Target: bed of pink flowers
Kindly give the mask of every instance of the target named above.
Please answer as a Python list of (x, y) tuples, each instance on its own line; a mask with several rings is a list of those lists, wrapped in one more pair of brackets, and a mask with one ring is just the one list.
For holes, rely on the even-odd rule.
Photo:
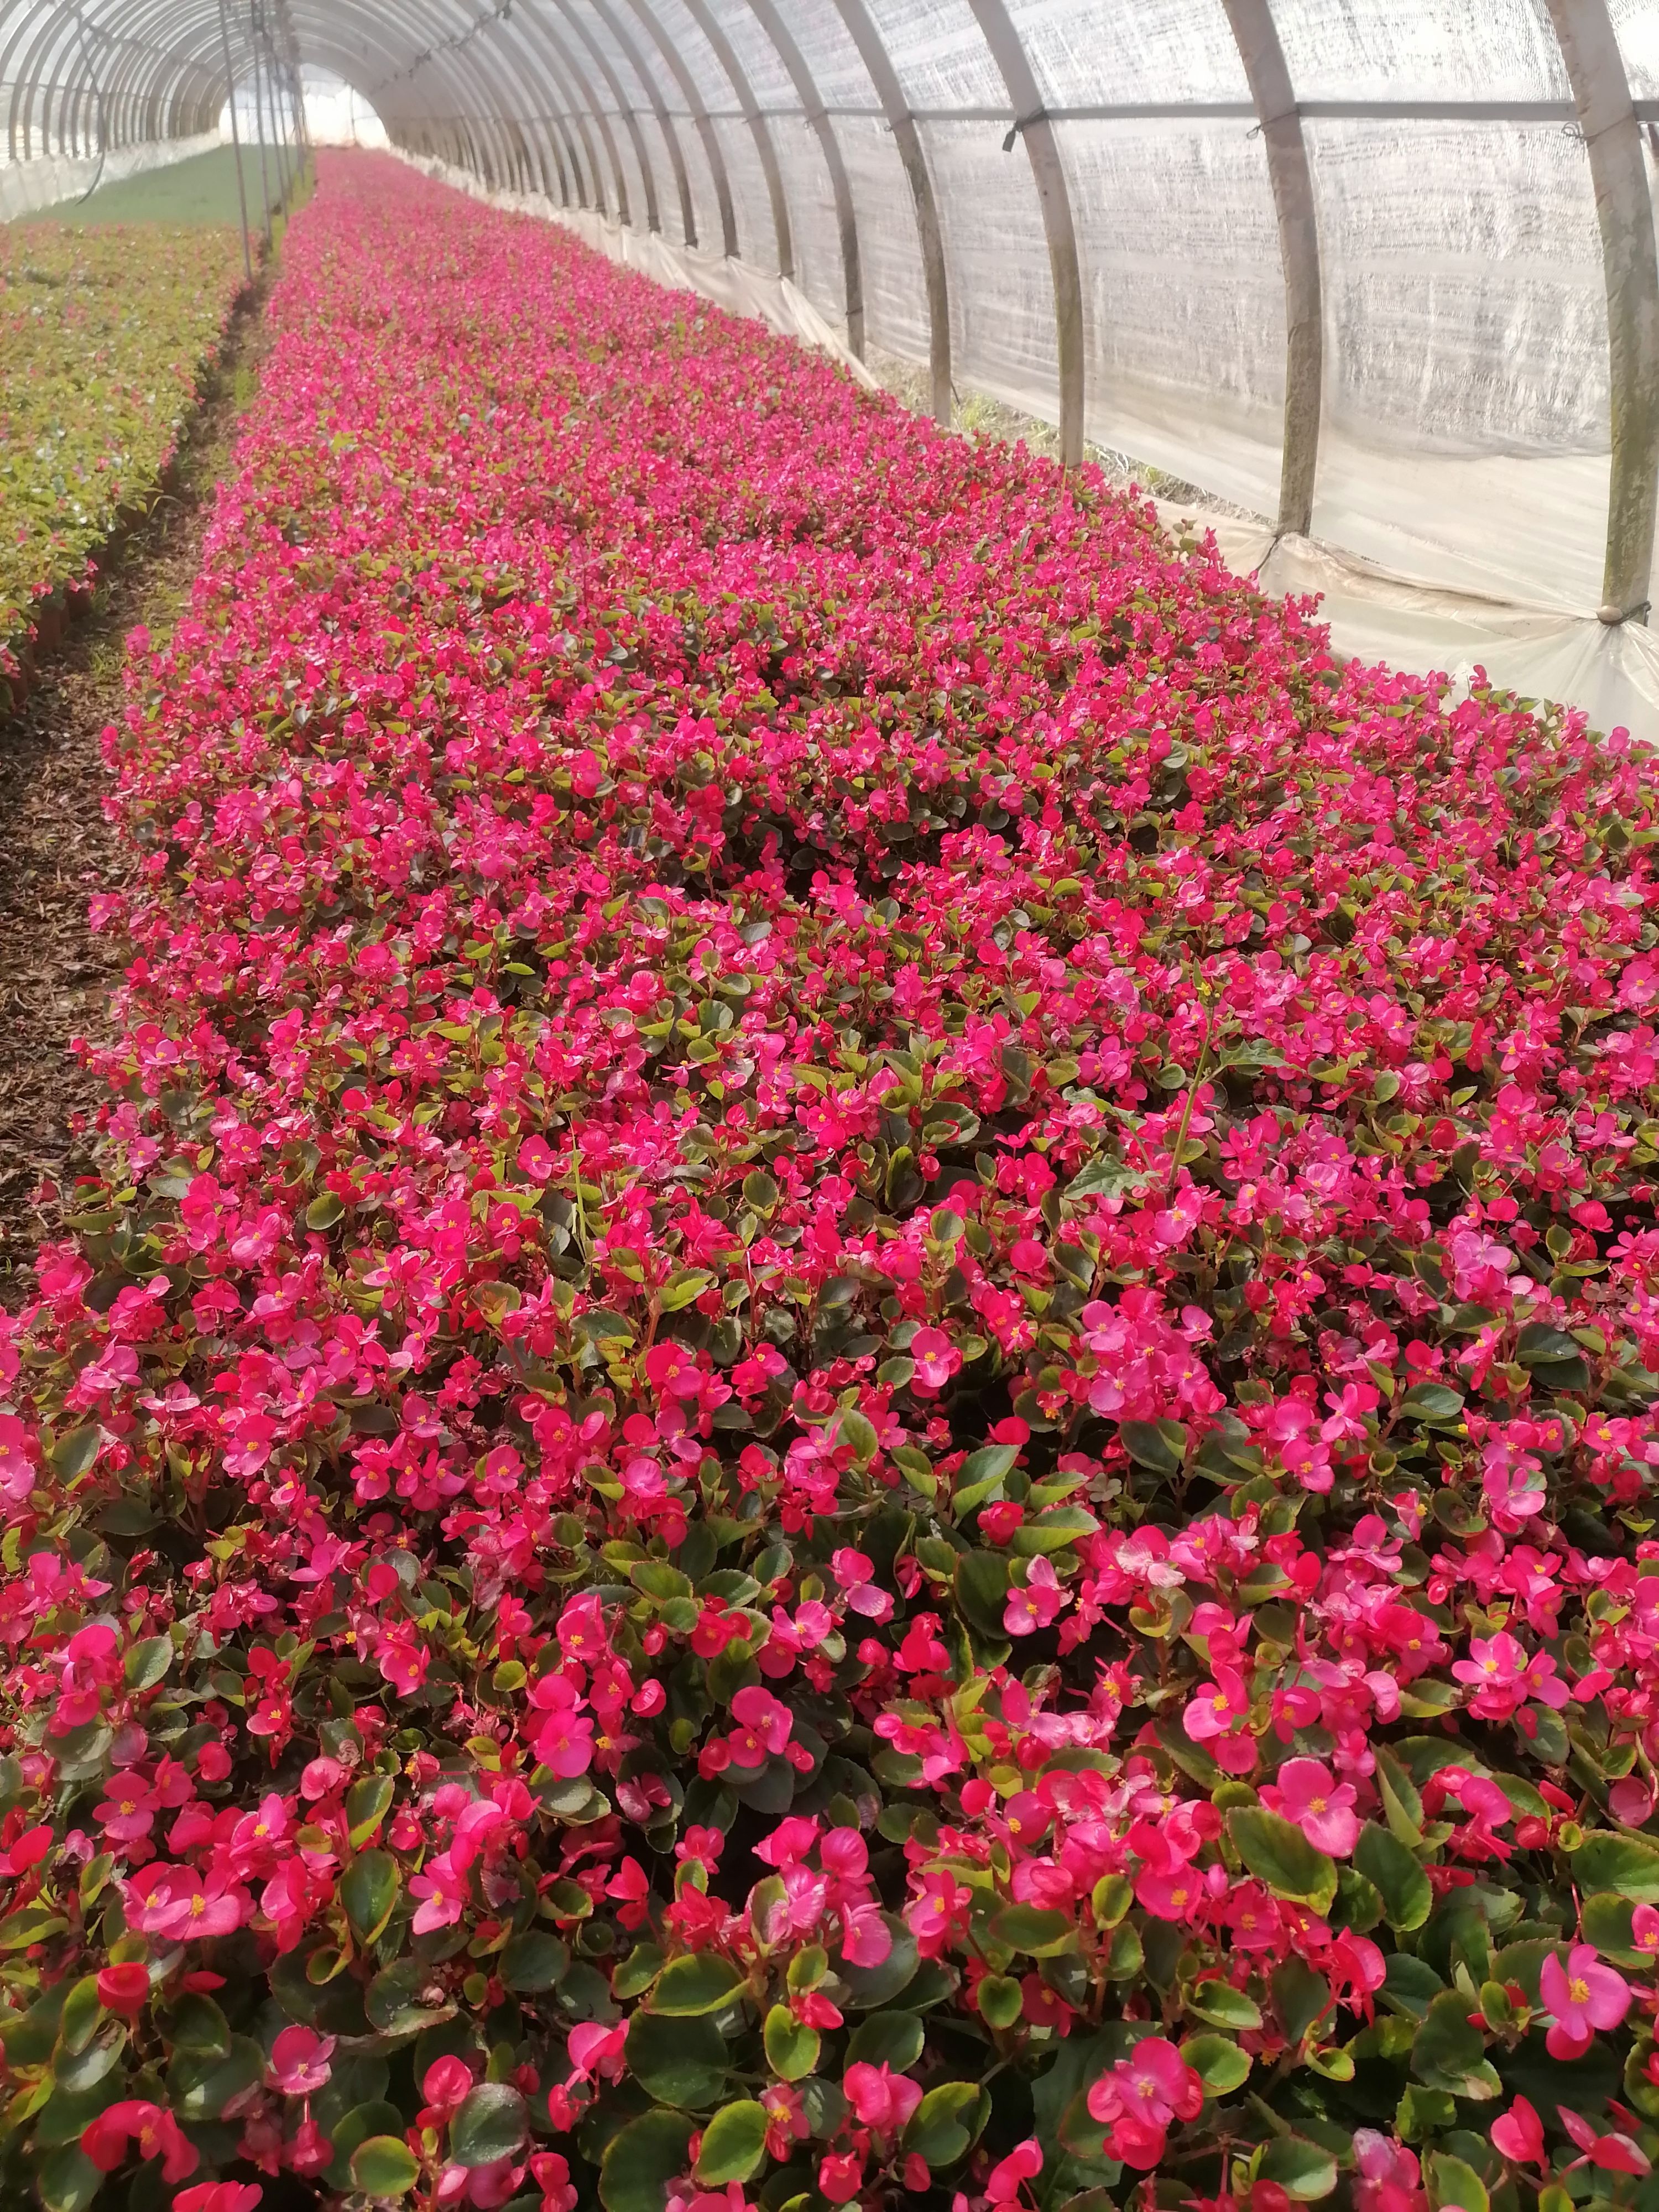
[(0, 1972), (5, 2201), (217, 2212), (380, 2202), (521, 2212), (1277, 2212), (1325, 2199), (1358, 2212), (1648, 2210), (1659, 2142), (1659, 1541), (1651, 1503), (1659, 1452), (1659, 884), (1652, 774), (1626, 738), (1333, 665), (1310, 611), (1264, 599), (1084, 472), (945, 437), (801, 352), (372, 157), (333, 156), (290, 236), (270, 356), (188, 615), (164, 650), (139, 635), (108, 767), (143, 887), (98, 909), (132, 955), (107, 1041), (101, 1166), (3, 1338)]

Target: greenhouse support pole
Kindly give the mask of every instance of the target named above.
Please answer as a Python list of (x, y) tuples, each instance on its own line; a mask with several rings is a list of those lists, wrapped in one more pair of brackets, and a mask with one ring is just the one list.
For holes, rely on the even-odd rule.
[(881, 104), (911, 191), (928, 313), (931, 414), (940, 426), (948, 429), (952, 419), (951, 355), (948, 278), (938, 206), (919, 130), (890, 58), (864, 0), (834, 0), (866, 66)]
[(252, 46), (255, 120), (259, 149), (259, 167), (265, 240), (268, 255), (272, 249), (273, 237), (270, 204), (269, 179), (266, 163), (263, 109), (261, 103), (259, 50), (257, 31), (256, 0), (250, 0), (250, 23), (255, 27)]
[(721, 253), (726, 258), (736, 258), (738, 250), (734, 206), (723, 150), (696, 82), (675, 46), (664, 32), (646, 0), (627, 0), (677, 83), (702, 144), (714, 191), (721, 237)]
[(1302, 121), (1269, 0), (1223, 0), (1258, 116), (1276, 211), (1285, 295), (1286, 356), (1278, 534), (1306, 537), (1311, 533), (1322, 409), (1323, 332), (1322, 276), (1314, 191)]
[[(591, 95), (574, 90), (554, 56), (563, 52), (551, 23), (543, 25), (543, 42), (533, 50), (505, 43), (510, 35), (507, 18), (498, 15), (493, 21), (497, 43), (465, 59), (450, 41), (450, 68), (464, 75), (460, 88), (452, 88), (446, 76), (445, 100), (481, 98), (489, 113), (508, 112), (513, 88), (526, 88), (544, 112), (541, 120), (561, 138), (574, 179), (577, 204), (586, 208), (588, 187), (580, 164), (586, 157), (599, 212), (605, 214), (604, 179), (583, 119), (583, 97), (592, 105)], [(428, 106), (422, 129), (434, 120), (440, 127), (435, 143), (450, 149), (445, 157), (483, 177), (477, 142), (463, 118), (447, 110), (434, 111)], [(416, 71), (445, 48), (438, 40), (415, 66)]]
[(225, 0), (219, 0), (219, 21), (225, 68), (234, 155), (237, 178), (246, 279), (250, 285), (253, 280), (247, 215), (246, 186), (243, 174), (240, 133), (236, 112), (236, 89), (230, 46)]
[(265, 54), (265, 84), (270, 118), (273, 150), (277, 172), (280, 206), (286, 217), (289, 199), (289, 172), (286, 146), (286, 125), (278, 105), (279, 78), (266, 4), (261, 4), (258, 22)]
[(1023, 137), (1036, 183), (1050, 258), (1055, 315), (1061, 463), (1067, 468), (1079, 465), (1083, 455), (1085, 392), (1083, 302), (1079, 259), (1070, 198), (1054, 130), (1046, 113), (1030, 63), (1003, 0), (969, 0), (1014, 109), (1015, 124), (1006, 145), (1011, 151), (1015, 136)]
[(695, 250), (698, 243), (698, 226), (688, 169), (675, 118), (663, 99), (658, 82), (647, 65), (644, 57), (608, 0), (589, 0), (589, 4), (641, 83), (665, 143), (680, 205), (684, 243)]
[(733, 88), (740, 112), (752, 137), (767, 188), (773, 223), (779, 276), (793, 282), (794, 272), (792, 235), (788, 204), (776, 151), (765, 116), (761, 112), (745, 70), (706, 0), (684, 0), (688, 12), (709, 43)]
[(1607, 302), (1612, 447), (1601, 621), (1610, 625), (1644, 617), (1650, 595), (1659, 489), (1659, 259), (1639, 127), (1607, 0), (1547, 0), (1584, 137), (1601, 237)]
[(857, 360), (863, 361), (866, 347), (861, 257), (856, 216), (849, 181), (835, 132), (806, 61), (772, 0), (748, 0), (748, 4), (790, 76), (806, 120), (817, 136), (830, 177), (836, 216), (842, 259), (848, 349)]
[(587, 155), (600, 216), (608, 219), (605, 176), (586, 128), (590, 119), (608, 161), (617, 203), (617, 220), (626, 228), (632, 222), (627, 179), (608, 115), (600, 106), (592, 84), (558, 28), (544, 18), (538, 26), (546, 46), (546, 63), (550, 77), (556, 78), (568, 101), (574, 126)]
[[(575, 37), (592, 58), (605, 84), (609, 87), (635, 155), (646, 198), (646, 227), (649, 232), (660, 234), (662, 228), (656, 176), (635, 111), (603, 46), (577, 11), (573, 0), (551, 0), (551, 4), (563, 15)], [(566, 48), (573, 71), (577, 66), (573, 48)], [(550, 36), (556, 36), (551, 24), (544, 21), (543, 28)], [(594, 107), (599, 101), (590, 94)]]

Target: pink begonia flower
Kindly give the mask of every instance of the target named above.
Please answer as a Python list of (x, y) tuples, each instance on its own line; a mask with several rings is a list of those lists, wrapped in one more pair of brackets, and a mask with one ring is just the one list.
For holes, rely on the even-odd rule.
[(860, 2123), (884, 2136), (892, 2137), (901, 2133), (921, 2101), (923, 2093), (921, 2086), (902, 2074), (895, 2075), (886, 2063), (878, 2066), (858, 2061), (846, 2069), (842, 2086)]
[(113, 1843), (125, 1844), (149, 1833), (162, 1807), (149, 1784), (125, 1770), (110, 1778), (107, 1797), (94, 1808), (94, 1815), (106, 1837)]
[(627, 2033), (626, 2024), (609, 2027), (590, 2022), (577, 2024), (570, 2032), (567, 2047), (573, 2070), (570, 2079), (585, 2081), (598, 2078), (614, 2081), (621, 2078)]
[(112, 2172), (125, 2163), (131, 2145), (141, 2160), (162, 2160), (162, 2179), (170, 2184), (183, 2180), (201, 2163), (198, 2151), (182, 2133), (173, 2113), (145, 2100), (128, 2100), (112, 2104), (86, 2126), (80, 2136), (80, 2148), (100, 2172)]
[(0, 1492), (15, 1504), (28, 1499), (39, 1478), (29, 1445), (29, 1432), (21, 1420), (12, 1415), (0, 1416)]
[(178, 2193), (173, 2200), (173, 2212), (252, 2212), (263, 2202), (264, 2193), (262, 2184), (219, 2180), (198, 2184)]
[(738, 1691), (732, 1701), (732, 1714), (738, 1725), (727, 1738), (732, 1764), (741, 1769), (762, 1766), (767, 1758), (784, 1753), (792, 1732), (793, 1717), (787, 1705), (758, 1685), (750, 1685)]
[(574, 1779), (588, 1771), (592, 1763), (594, 1723), (579, 1692), (564, 1674), (556, 1671), (541, 1677), (529, 1687), (529, 1702), (539, 1717), (529, 1723), (530, 1739), (537, 1757), (560, 1779)]
[(410, 1891), (421, 1902), (412, 1921), (413, 1932), (419, 1936), (457, 1923), (470, 1895), (470, 1877), (467, 1869), (456, 1868), (449, 1853), (440, 1853), (429, 1859), (422, 1871), (410, 1878)]
[(534, 1135), (523, 1139), (517, 1152), (518, 1166), (537, 1185), (546, 1185), (557, 1171), (557, 1162), (550, 1148), (541, 1136)]
[(840, 1909), (842, 1926), (842, 1955), (849, 1966), (866, 1968), (882, 1964), (891, 1953), (893, 1936), (878, 1905), (872, 1899), (866, 1904), (842, 1905)]
[(1040, 1555), (1030, 1562), (1024, 1585), (1011, 1585), (1005, 1607), (1004, 1627), (1010, 1635), (1025, 1636), (1048, 1627), (1071, 1602), (1070, 1593), (1060, 1585), (1051, 1560)]
[(1517, 2095), (1509, 2111), (1492, 2122), (1491, 2136), (1495, 2146), (1505, 2158), (1516, 2164), (1535, 2163), (1541, 2172), (1548, 2172), (1549, 2162), (1541, 2123), (1536, 2110), (1524, 2096)]
[(326, 2085), (331, 2075), (331, 2056), (337, 2043), (333, 2036), (320, 2036), (309, 2027), (296, 2024), (283, 2029), (275, 2039), (265, 2073), (269, 2084), (287, 2095), (310, 2096)]
[(863, 2179), (863, 2157), (858, 2151), (827, 2154), (820, 2161), (817, 2183), (819, 2191), (829, 2203), (835, 2205), (848, 2203), (859, 2193)]
[(1420, 2163), (1413, 2152), (1391, 2137), (1363, 2127), (1353, 2131), (1356, 2175), (1352, 2191), (1355, 2212), (1425, 2212), (1427, 2198), (1420, 2187)]
[(895, 1607), (893, 1595), (873, 1582), (873, 1564), (866, 1555), (851, 1547), (842, 1547), (832, 1553), (830, 1565), (837, 1580), (847, 1595), (847, 1601), (851, 1610), (879, 1625), (891, 1619)]
[(430, 1658), (425, 1645), (409, 1637), (387, 1638), (382, 1642), (376, 1656), (380, 1675), (402, 1697), (411, 1696), (424, 1682)]
[(1043, 2169), (1043, 2155), (1036, 2137), (1027, 2137), (1020, 2142), (991, 2170), (984, 2186), (988, 2203), (994, 2207), (1018, 2203), (1023, 2184), (1036, 2178)]
[(1492, 1438), (1484, 1447), (1483, 1490), (1494, 1526), (1504, 1534), (1512, 1535), (1545, 1511), (1547, 1492), (1541, 1464), (1534, 1456), (1517, 1453), (1501, 1438)]
[(1551, 2056), (1563, 2060), (1579, 2057), (1590, 2047), (1596, 2030), (1618, 2027), (1632, 2002), (1633, 1993), (1620, 1974), (1601, 1961), (1595, 1946), (1581, 1943), (1571, 1948), (1565, 1966), (1553, 1951), (1545, 1959), (1540, 1978), (1540, 2002), (1554, 2017), (1545, 2042)]
[(1619, 2132), (1601, 2133), (1577, 2111), (1558, 2104), (1556, 2111), (1564, 2128), (1593, 2167), (1639, 2177), (1651, 2171), (1651, 2161), (1630, 2136)]
[(473, 2087), (473, 2073), (466, 2062), (455, 2054), (448, 2054), (435, 2060), (427, 2068), (420, 2086), (424, 2104), (441, 2112), (457, 2109)]
[(1151, 2170), (1164, 2157), (1168, 2129), (1173, 2121), (1194, 2118), (1203, 2107), (1203, 2088), (1200, 2075), (1182, 2061), (1175, 2045), (1162, 2037), (1150, 2037), (1138, 2043), (1133, 2053), (1096, 2081), (1088, 2093), (1087, 2108), (1092, 2117), (1107, 2124), (1108, 2154), (1139, 2171)]
[(916, 1329), (908, 1348), (908, 1355), (916, 1364), (912, 1387), (925, 1395), (935, 1395), (945, 1387), (962, 1365), (962, 1354), (944, 1331), (929, 1326)]
[(471, 2206), (477, 2212), (495, 2212), (516, 2193), (526, 2170), (525, 2162), (512, 2154), (485, 2164), (471, 2166), (452, 2161), (442, 2168), (432, 2196), (434, 2205), (441, 2208)]
[(1357, 1802), (1357, 1790), (1350, 1782), (1337, 1783), (1328, 1767), (1316, 1759), (1298, 1757), (1288, 1760), (1279, 1768), (1274, 1784), (1264, 1786), (1260, 1794), (1265, 1805), (1299, 1826), (1314, 1847), (1334, 1857), (1351, 1855), (1358, 1838), (1359, 1821), (1352, 1808)]
[(1613, 1784), (1608, 1792), (1609, 1808), (1614, 1819), (1622, 1826), (1632, 1828), (1643, 1828), (1652, 1816), (1656, 1798), (1653, 1787), (1638, 1775), (1625, 1778)]
[(1659, 1908), (1643, 1902), (1635, 1905), (1632, 1911), (1632, 1948), (1653, 1958), (1659, 1958)]
[(95, 1984), (99, 2002), (106, 2010), (130, 2021), (137, 2019), (149, 2001), (151, 1984), (149, 1966), (137, 1961), (108, 1966), (97, 1974)]
[(574, 2212), (579, 2202), (579, 2192), (570, 2180), (568, 2159), (556, 2152), (539, 2152), (529, 2158), (530, 2174), (542, 2192), (540, 2212)]
[(136, 1930), (178, 1941), (203, 1940), (232, 1932), (252, 1915), (252, 1899), (247, 1892), (216, 1870), (205, 1881), (192, 1869), (154, 1863), (140, 1869), (129, 1884), (128, 1924)]

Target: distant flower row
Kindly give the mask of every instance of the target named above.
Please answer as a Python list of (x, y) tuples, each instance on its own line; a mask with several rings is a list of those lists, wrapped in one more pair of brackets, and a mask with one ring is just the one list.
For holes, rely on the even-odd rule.
[(0, 680), (16, 680), (16, 652), (33, 635), (41, 599), (86, 579), (89, 557), (124, 514), (141, 508), (157, 491), (204, 370), (213, 359), (241, 283), (240, 247), (234, 234), (222, 229), (99, 228), (36, 223), (0, 225)]
[(3, 2160), (58, 2212), (115, 2201), (232, 2212), (280, 2199), (617, 2212), (1351, 2204), (1358, 2212), (1638, 2203), (1657, 2150), (1659, 1464), (1659, 939), (1652, 774), (1626, 740), (1332, 663), (1307, 609), (1265, 599), (1083, 472), (945, 438), (799, 351), (371, 157), (333, 157), (290, 239), (270, 359), (188, 617), (165, 649), (134, 638), (130, 706), (107, 752), (143, 889), (98, 911), (134, 948), (101, 1071), (105, 1160), (4, 1342)]

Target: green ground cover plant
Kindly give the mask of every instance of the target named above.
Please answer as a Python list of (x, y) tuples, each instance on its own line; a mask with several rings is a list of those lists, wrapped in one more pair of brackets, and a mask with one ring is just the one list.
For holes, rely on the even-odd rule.
[(35, 635), (43, 606), (86, 582), (93, 554), (127, 511), (146, 503), (161, 483), (202, 377), (214, 359), (243, 279), (240, 242), (234, 229), (78, 228), (34, 223), (0, 228), (0, 677), (15, 684), (21, 673), (17, 653)]

